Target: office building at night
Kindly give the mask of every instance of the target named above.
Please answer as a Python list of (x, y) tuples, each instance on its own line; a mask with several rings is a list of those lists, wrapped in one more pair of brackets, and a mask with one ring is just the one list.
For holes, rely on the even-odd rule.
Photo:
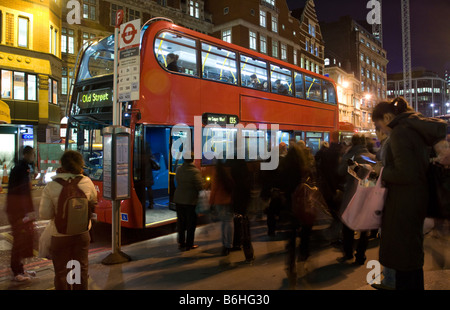
[[(450, 106), (448, 95), (449, 86), (446, 80), (438, 76), (438, 74), (434, 72), (428, 71), (423, 68), (412, 70), (412, 99), (411, 106), (424, 115), (430, 117), (445, 114), (449, 114)], [(403, 73), (388, 74), (388, 98), (393, 98), (404, 95), (403, 80)]]

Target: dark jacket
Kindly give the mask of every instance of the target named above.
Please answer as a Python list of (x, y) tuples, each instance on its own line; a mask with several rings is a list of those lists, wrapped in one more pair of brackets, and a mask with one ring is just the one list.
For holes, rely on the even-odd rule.
[(203, 187), (203, 181), (200, 170), (192, 163), (185, 163), (176, 169), (176, 177), (177, 187), (174, 194), (174, 201), (176, 204), (191, 205), (197, 205), (199, 192)]
[(244, 159), (235, 159), (231, 161), (231, 176), (233, 181), (232, 198), (232, 204), (233, 210), (236, 214), (247, 215), (249, 205), (251, 201), (251, 177), (250, 172)]
[(25, 217), (26, 214), (34, 211), (31, 192), (30, 171), (31, 169), (29, 165), (25, 160), (20, 160), (15, 166), (10, 173), (8, 189), (6, 211), (10, 224), (14, 225)]
[(380, 264), (393, 269), (404, 271), (416, 270), (422, 268), (424, 263), (423, 238), (423, 226), (428, 200), (428, 190), (426, 173), (429, 165), (429, 148), (446, 137), (446, 123), (430, 119), (425, 119), (419, 114), (412, 112), (406, 112), (397, 116), (389, 125), (393, 130), (390, 135), (390, 141), (386, 149), (386, 164), (382, 173), (382, 178), (388, 190), (383, 215), (381, 231), (380, 256)]

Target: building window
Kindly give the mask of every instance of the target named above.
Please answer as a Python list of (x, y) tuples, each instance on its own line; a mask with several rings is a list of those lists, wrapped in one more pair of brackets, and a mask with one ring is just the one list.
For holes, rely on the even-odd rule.
[(37, 99), (37, 79), (36, 75), (31, 74), (27, 74), (27, 100), (34, 101), (38, 100)]
[(308, 40), (305, 40), (305, 49), (308, 53), (309, 48), (309, 44)]
[(260, 10), (260, 26), (265, 28), (266, 26), (266, 12), (262, 10)]
[(95, 38), (96, 35), (91, 33), (91, 34), (84, 32), (83, 33), (83, 45), (89, 41), (91, 39)]
[(54, 38), (53, 41), (53, 54), (56, 56), (58, 56), (58, 45), (59, 47), (58, 40), (58, 31), (56, 28), (53, 33)]
[(267, 52), (267, 38), (264, 36), (260, 35), (260, 52), (266, 54)]
[(50, 26), (49, 33), (49, 53), (50, 53), (57, 56), (58, 40), (58, 30), (56, 29), (52, 26)]
[(24, 17), (19, 16), (18, 21), (18, 46), (28, 48), (28, 43), (29, 25), (29, 19)]
[(83, 3), (83, 18), (85, 19), (96, 20), (96, 0), (84, 0)]
[(308, 30), (309, 34), (313, 37), (316, 37), (315, 26), (311, 24), (309, 24)]
[(278, 18), (276, 16), (272, 16), (272, 31), (276, 33), (278, 33)]
[(227, 29), (222, 31), (222, 40), (226, 42), (231, 43), (232, 41), (232, 34), (231, 29)]
[(263, 0), (264, 2), (269, 4), (273, 6), (275, 6), (275, 0)]
[(13, 99), (16, 100), (25, 100), (25, 73), (23, 72), (14, 72), (14, 80), (13, 95), (14, 93)]
[(199, 4), (197, 1), (190, 0), (189, 3), (189, 15), (196, 18), (199, 18), (200, 16), (199, 11), (200, 13)]
[(62, 71), (61, 86), (61, 94), (63, 95), (67, 95), (67, 67), (62, 67)]
[(297, 65), (298, 64), (297, 57), (297, 50), (294, 49), (293, 54), (293, 59), (294, 65)]
[(249, 31), (249, 48), (255, 50), (256, 50), (256, 41), (257, 43), (256, 33), (252, 31)]
[(286, 44), (281, 44), (281, 59), (283, 60), (287, 60), (287, 48)]
[(128, 21), (132, 21), (138, 19), (142, 18), (141, 17), (140, 15), (140, 11), (131, 9), (128, 9)]
[(13, 82), (12, 75), (12, 71), (6, 70), (1, 70), (1, 98), (4, 99), (12, 99), (12, 88)]
[(48, 90), (49, 88), (48, 95), (48, 102), (50, 103), (57, 104), (58, 102), (58, 82), (55, 80), (51, 78), (49, 78), (48, 81)]
[(277, 58), (278, 56), (278, 41), (272, 40), (272, 57), (273, 57)]
[(37, 95), (37, 79), (36, 75), (22, 72), (18, 72), (7, 70), (1, 70), (1, 81), (0, 85), (1, 89), (1, 99), (27, 100), (36, 101)]
[(73, 54), (74, 52), (74, 31), (75, 30), (71, 29), (62, 28), (61, 35), (61, 51), (62, 53), (66, 53)]
[(5, 44), (8, 45), (13, 46), (14, 44), (14, 15), (10, 13), (6, 12), (5, 25)]

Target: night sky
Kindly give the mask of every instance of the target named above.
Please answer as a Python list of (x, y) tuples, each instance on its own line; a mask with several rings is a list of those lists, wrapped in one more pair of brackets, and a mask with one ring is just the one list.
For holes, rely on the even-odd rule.
[[(429, 70), (436, 72), (442, 77), (446, 68), (450, 70), (450, 0), (410, 0), (411, 36), (412, 67), (424, 67)], [(384, 0), (382, 17), (383, 27), (383, 41), (384, 47), (387, 51), (387, 57), (389, 61), (388, 68), (388, 73), (403, 72), (402, 57), (401, 11), (401, 0)], [(371, 11), (365, 7), (369, 0), (314, 0), (319, 21), (334, 21), (338, 20), (340, 16), (350, 15), (354, 20), (365, 20), (367, 15)], [(287, 0), (288, 5), (291, 10), (303, 6), (304, 0)]]

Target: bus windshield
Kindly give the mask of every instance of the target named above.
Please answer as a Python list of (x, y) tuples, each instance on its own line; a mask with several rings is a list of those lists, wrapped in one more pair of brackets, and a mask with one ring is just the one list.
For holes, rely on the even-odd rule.
[(111, 35), (89, 46), (84, 53), (82, 59), (80, 63), (80, 67), (79, 72), (77, 78), (77, 82), (96, 77), (111, 74), (113, 74), (114, 70), (114, 35)]
[(102, 181), (103, 173), (103, 156), (102, 131), (102, 127), (82, 124), (78, 124), (78, 126), (70, 129), (70, 140), (68, 145), (68, 149), (77, 150), (82, 154), (85, 162), (84, 172), (93, 180)]

